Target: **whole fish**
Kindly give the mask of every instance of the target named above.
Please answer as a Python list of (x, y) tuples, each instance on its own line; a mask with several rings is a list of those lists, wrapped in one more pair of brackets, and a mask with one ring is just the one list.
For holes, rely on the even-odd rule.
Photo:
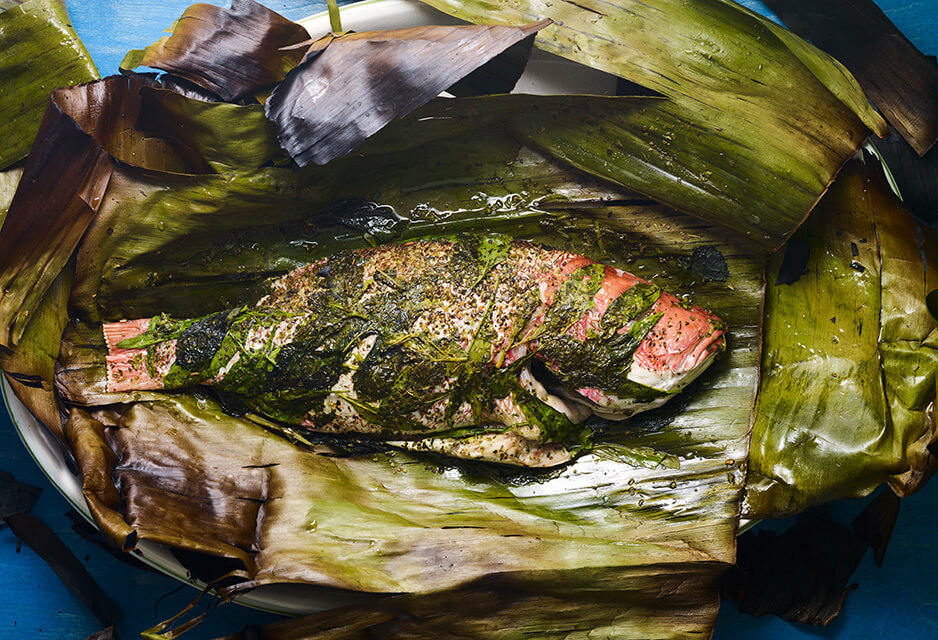
[(206, 384), (238, 396), (251, 410), (302, 431), (367, 435), (403, 448), (433, 451), (457, 457), (536, 467), (564, 464), (585, 447), (590, 429), (581, 423), (591, 414), (619, 420), (662, 404), (704, 371), (725, 346), (723, 322), (704, 309), (683, 302), (648, 281), (578, 255), (494, 234), (417, 241), (343, 252), (299, 268), (269, 282), (269, 293), (256, 304), (187, 320), (162, 316), (104, 324), (109, 390), (167, 389)]

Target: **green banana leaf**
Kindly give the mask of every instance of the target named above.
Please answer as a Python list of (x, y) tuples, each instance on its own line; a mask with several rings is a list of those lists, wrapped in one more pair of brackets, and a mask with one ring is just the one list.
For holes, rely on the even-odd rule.
[(852, 160), (806, 225), (794, 235), (786, 250), (773, 257), (768, 270), (761, 383), (755, 410), (744, 513), (753, 517), (779, 517), (839, 498), (864, 496), (886, 481), (898, 495), (907, 495), (923, 485), (936, 462), (927, 447), (937, 439), (932, 407), (936, 399), (938, 328), (925, 307), (925, 293), (934, 288), (936, 251), (934, 232), (916, 222), (889, 189), (879, 169)]
[(57, 87), (82, 83), (98, 78), (98, 73), (87, 51), (74, 32), (63, 0), (28, 0), (11, 6), (0, 6), (0, 84), (3, 88), (0, 95), (0, 170), (5, 169), (25, 157), (39, 128), (50, 92)]
[(242, 169), (255, 169), (269, 163), (284, 165), (288, 161), (276, 141), (273, 125), (265, 118), (263, 108), (259, 105), (215, 104), (185, 97), (171, 90), (145, 86), (140, 89), (141, 102), (137, 128), (145, 133), (176, 142), (197, 152), (214, 171), (221, 173)]
[[(530, 133), (547, 132), (540, 142), (584, 170), (618, 182), (680, 210), (736, 230), (773, 249), (798, 227), (841, 167), (871, 131), (885, 136), (886, 124), (873, 109), (853, 77), (831, 57), (759, 15), (726, 0), (702, 0), (691, 3), (673, 0), (599, 2), (595, 0), (526, 0), (510, 3), (481, 0), (425, 0), (430, 6), (472, 22), (523, 24), (548, 17), (556, 23), (539, 32), (534, 46), (614, 74), (654, 90), (669, 98), (660, 105), (626, 115), (625, 122), (605, 127), (601, 119), (609, 110), (580, 114), (571, 108), (557, 114), (545, 113), (525, 127)], [(582, 148), (570, 134), (588, 124), (594, 125)]]
[(0, 227), (2, 227), (5, 218), (23, 172), (23, 166), (17, 165), (6, 169), (0, 172)]

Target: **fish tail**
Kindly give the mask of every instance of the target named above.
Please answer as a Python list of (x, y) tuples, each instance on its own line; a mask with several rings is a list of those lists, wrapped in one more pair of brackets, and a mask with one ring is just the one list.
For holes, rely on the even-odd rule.
[(122, 341), (139, 336), (149, 328), (150, 318), (104, 323), (103, 328), (104, 337), (108, 352), (106, 357), (107, 387), (109, 392), (118, 392), (134, 390), (150, 390), (163, 388), (162, 376), (153, 374), (148, 364), (148, 355), (147, 348), (122, 348), (118, 346)]

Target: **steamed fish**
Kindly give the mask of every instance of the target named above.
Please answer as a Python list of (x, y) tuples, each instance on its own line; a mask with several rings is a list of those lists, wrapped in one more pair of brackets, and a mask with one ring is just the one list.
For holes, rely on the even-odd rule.
[(591, 430), (582, 423), (592, 414), (618, 420), (660, 405), (702, 373), (724, 347), (724, 324), (709, 311), (685, 303), (646, 280), (577, 255), (494, 234), (418, 241), (343, 252), (301, 267), (269, 282), (269, 293), (254, 306), (231, 309), (200, 318), (178, 319), (162, 316), (104, 324), (109, 391), (179, 388), (205, 384), (237, 396), (253, 411), (304, 432), (352, 434), (379, 438), (399, 447), (440, 452), (452, 456), (528, 466), (551, 466), (565, 462), (588, 445)]

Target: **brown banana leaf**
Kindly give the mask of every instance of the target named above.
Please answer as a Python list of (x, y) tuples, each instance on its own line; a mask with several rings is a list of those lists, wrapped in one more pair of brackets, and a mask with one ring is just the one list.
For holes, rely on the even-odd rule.
[[(884, 136), (887, 127), (848, 72), (829, 56), (770, 21), (738, 5), (720, 0), (702, 0), (692, 3), (670, 0), (600, 2), (596, 0), (525, 0), (515, 3), (493, 3), (482, 0), (426, 0), (429, 5), (468, 21), (522, 24), (549, 17), (555, 24), (540, 31), (534, 45), (637, 83), (669, 98), (656, 112), (631, 116), (636, 128), (621, 132), (641, 153), (617, 154), (617, 128), (608, 128), (609, 143), (602, 147), (596, 133), (581, 153), (571, 147), (573, 139), (548, 129), (578, 114), (563, 110), (555, 120), (545, 113), (538, 124), (545, 129), (542, 144), (587, 170), (612, 179), (678, 209), (734, 229), (770, 248), (777, 247), (804, 219), (844, 163), (871, 131)], [(598, 129), (603, 123), (594, 115), (581, 115), (571, 128), (591, 121)]]
[(888, 120), (913, 147), (921, 157), (938, 141), (938, 65), (914, 47), (872, 0), (827, 0), (823, 2), (808, 0), (765, 0), (765, 4), (777, 14), (787, 26), (839, 60), (851, 71), (870, 98)]
[(28, 323), (46, 292), (65, 265), (100, 206), (114, 167), (128, 161), (164, 171), (209, 170), (203, 159), (188, 149), (182, 149), (161, 138), (144, 136), (133, 127), (140, 105), (140, 88), (151, 82), (137, 77), (113, 77), (102, 81), (55, 90), (5, 220), (0, 240), (0, 286), (6, 294), (0, 299), (0, 346), (11, 348), (19, 341)]
[(434, 594), (385, 598), (370, 603), (254, 627), (217, 640), (309, 640), (329, 638), (335, 640), (369, 638), (377, 640), (469, 639), (519, 639), (534, 637), (552, 640), (570, 639), (600, 632), (606, 637), (624, 638), (639, 637), (649, 640), (680, 639), (706, 637), (718, 603), (712, 596), (715, 578), (724, 568), (719, 564), (697, 563), (684, 565), (671, 564), (606, 571), (594, 571), (587, 574), (551, 572), (497, 575), (457, 589)]
[(50, 92), (57, 87), (87, 82), (100, 77), (87, 51), (76, 35), (69, 18), (64, 0), (29, 0), (10, 7), (0, 5), (0, 85), (0, 170), (6, 169), (26, 156), (40, 125)]
[(898, 495), (908, 495), (922, 485), (936, 465), (927, 447), (937, 438), (934, 414), (938, 365), (938, 328), (925, 307), (925, 293), (935, 287), (938, 248), (932, 231), (916, 222), (889, 189), (879, 169), (852, 160), (806, 225), (789, 241), (788, 252), (799, 243), (808, 249), (797, 279), (777, 278), (786, 258), (779, 253), (769, 266), (765, 313), (762, 376), (755, 412), (744, 513), (754, 517), (781, 517), (834, 499), (864, 496), (886, 481)]
[(141, 66), (157, 68), (186, 79), (230, 102), (246, 98), (280, 81), (302, 59), (305, 49), (292, 47), (309, 39), (309, 35), (302, 26), (292, 22), (252, 0), (232, 0), (231, 10), (207, 4), (194, 4), (188, 8), (174, 25), (171, 34), (142, 50), (131, 50), (120, 64), (121, 69), (128, 70)]
[(408, 114), (507, 49), (550, 24), (547, 20), (520, 27), (490, 26), (428, 26), (389, 31), (354, 33), (328, 37), (313, 46), (303, 63), (289, 73), (284, 81), (276, 87), (265, 106), (266, 115), (277, 125), (280, 144), (300, 166), (326, 163), (351, 152), (366, 139), (396, 118)]

